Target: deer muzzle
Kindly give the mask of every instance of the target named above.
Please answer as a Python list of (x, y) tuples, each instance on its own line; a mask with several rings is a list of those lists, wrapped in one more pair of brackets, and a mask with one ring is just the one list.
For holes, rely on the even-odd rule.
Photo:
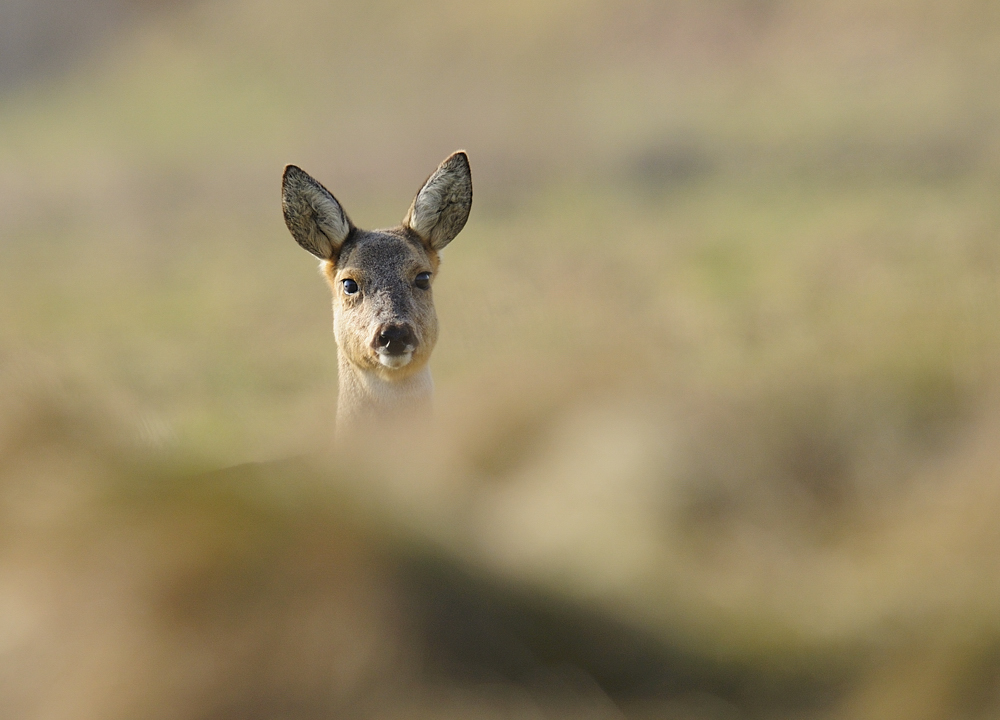
[(374, 335), (373, 346), (381, 364), (390, 368), (399, 368), (408, 364), (417, 345), (416, 335), (410, 325), (393, 323), (381, 326)]

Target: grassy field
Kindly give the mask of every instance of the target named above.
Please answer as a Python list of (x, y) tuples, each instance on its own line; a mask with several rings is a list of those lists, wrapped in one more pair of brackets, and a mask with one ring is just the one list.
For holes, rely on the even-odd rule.
[[(1000, 10), (990, 2), (817, 2), (805, 7), (781, 0), (510, 2), (505, 4), (206, 0), (138, 14), (80, 60), (0, 94), (0, 608), (0, 708), (20, 718), (396, 717), (989, 718), (1000, 708), (997, 535), (1000, 338)], [(435, 293), (443, 333), (433, 360), (439, 416), (428, 434), (391, 453), (379, 447), (330, 452), (337, 374), (327, 289), (282, 224), (278, 191), (282, 165), (293, 161), (327, 184), (360, 227), (394, 225), (435, 163), (460, 146), (470, 152), (476, 195), (470, 223), (447, 252)]]

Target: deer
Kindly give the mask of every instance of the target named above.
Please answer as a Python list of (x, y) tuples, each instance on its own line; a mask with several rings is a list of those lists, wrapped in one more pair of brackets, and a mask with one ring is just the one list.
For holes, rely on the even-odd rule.
[(333, 293), (333, 327), (338, 359), (338, 398), (334, 437), (379, 423), (423, 418), (429, 415), (433, 392), (433, 383), (428, 362), (438, 336), (438, 323), (431, 290), (441, 262), (440, 252), (464, 229), (472, 204), (471, 168), (465, 151), (457, 151), (446, 158), (421, 186), (401, 224), (387, 229), (365, 230), (355, 227), (335, 197), (320, 183), (296, 165), (285, 166), (282, 183), (282, 208), (286, 225), (296, 243), (320, 260), (320, 271)]

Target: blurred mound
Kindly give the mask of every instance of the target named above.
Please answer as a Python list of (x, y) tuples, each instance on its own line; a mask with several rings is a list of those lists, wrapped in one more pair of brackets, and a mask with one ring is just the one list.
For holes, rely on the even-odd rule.
[[(397, 503), (405, 496), (424, 495), (408, 474), (370, 471), (357, 480), (350, 460), (327, 458), (246, 465), (207, 473), (175, 453), (155, 449), (134, 433), (134, 422), (109, 409), (90, 389), (66, 382), (5, 387), (0, 475), (4, 532), (0, 552), (0, 601), (3, 607), (0, 704), (18, 717), (341, 717), (491, 717), (543, 712), (551, 717), (617, 716), (615, 702), (653, 707), (730, 708), (730, 702), (760, 702), (746, 680), (761, 674), (672, 646), (661, 634), (530, 579), (496, 572), (473, 553), (453, 551), (419, 505)], [(789, 685), (793, 673), (776, 675), (766, 699), (782, 704), (803, 694)], [(473, 491), (475, 483), (455, 470), (449, 482)]]
[(533, 393), (466, 396), (429, 433), (369, 446), (356, 445), (338, 454), (206, 471), (175, 450), (150, 445), (137, 421), (99, 399), (108, 392), (70, 381), (29, 382), (5, 387), (2, 438), (3, 538), (1, 550), (3, 706), (20, 717), (485, 717), (621, 717), (815, 717), (884, 717), (885, 708), (917, 706), (929, 717), (945, 717), (977, 703), (977, 713), (994, 711), (992, 647), (1000, 640), (997, 604), (996, 414), (976, 400), (956, 419), (953, 397), (923, 406), (916, 431), (909, 406), (867, 392), (830, 395), (823, 389), (790, 382), (736, 398), (712, 398), (695, 391), (638, 393), (611, 377), (592, 374)]

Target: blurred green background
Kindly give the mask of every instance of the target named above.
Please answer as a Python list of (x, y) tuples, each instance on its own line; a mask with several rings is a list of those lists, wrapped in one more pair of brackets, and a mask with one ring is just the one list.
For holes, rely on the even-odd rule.
[[(1000, 553), (997, 443), (1000, 340), (1000, 5), (991, 1), (515, 0), (506, 3), (430, 2), (3, 0), (0, 4), (0, 442), (6, 532), (0, 606), (12, 608), (0, 633), (0, 663), (21, 673), (0, 684), (0, 703), (23, 717), (628, 717), (986, 718), (1000, 714)], [(278, 567), (347, 532), (325, 504), (361, 503), (362, 547), (416, 543), (437, 559), (624, 624), (683, 656), (678, 685), (617, 696), (592, 668), (596, 689), (521, 697), (396, 691), (398, 703), (364, 704), (376, 694), (317, 674), (315, 684), (351, 688), (353, 706), (253, 704), (250, 688), (222, 710), (151, 671), (124, 692), (109, 680), (124, 668), (184, 665), (173, 619), (156, 641), (108, 640), (90, 678), (43, 659), (99, 652), (79, 638), (106, 621), (66, 599), (31, 624), (16, 609), (138, 573), (146, 555), (86, 572), (53, 548), (80, 543), (101, 559), (150, 537), (182, 537), (192, 514), (214, 528), (192, 552), (210, 576), (232, 566)], [(443, 332), (432, 362), (445, 437), (410, 449), (402, 468), (328, 455), (337, 388), (328, 290), (281, 222), (279, 188), (282, 165), (295, 162), (323, 182), (362, 228), (396, 225), (426, 174), (458, 147), (471, 156), (476, 199), (468, 226), (446, 253), (435, 295)], [(256, 470), (207, 499), (190, 473), (308, 454), (310, 469)], [(228, 608), (264, 592), (237, 573), (212, 600)], [(204, 693), (244, 666), (205, 651)], [(313, 691), (266, 670), (277, 696), (301, 699)], [(177, 587), (176, 559), (150, 569), (160, 593)], [(318, 530), (241, 535), (262, 515), (282, 527)], [(325, 595), (305, 571), (285, 599)], [(68, 676), (64, 706), (41, 700), (41, 688)], [(159, 608), (143, 594), (124, 594), (121, 608)], [(547, 665), (580, 666), (564, 642)], [(292, 616), (278, 603), (248, 628)], [(289, 485), (313, 500), (283, 501)]]

